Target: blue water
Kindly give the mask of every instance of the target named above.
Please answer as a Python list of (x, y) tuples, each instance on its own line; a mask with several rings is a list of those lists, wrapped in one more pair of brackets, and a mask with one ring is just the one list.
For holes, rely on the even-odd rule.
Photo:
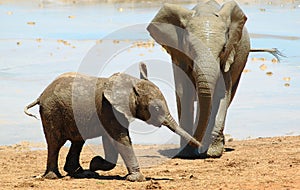
[[(140, 26), (148, 23), (154, 16), (159, 8), (159, 5), (147, 8), (148, 4), (104, 4), (82, 5), (47, 4), (42, 8), (35, 4), (0, 4), (0, 18), (1, 22), (0, 39), (0, 101), (1, 105), (0, 114), (0, 144), (13, 144), (22, 141), (45, 141), (40, 122), (23, 114), (24, 106), (33, 101), (54, 78), (64, 72), (77, 71), (88, 53), (96, 45), (96, 40), (104, 38), (117, 31), (121, 31), (120, 35), (112, 37), (117, 39), (133, 41), (142, 39), (147, 41), (150, 37), (145, 30), (121, 30), (127, 27), (134, 29), (134, 25)], [(225, 132), (239, 139), (284, 135), (300, 135), (299, 123), (300, 117), (300, 89), (300, 8), (291, 6), (241, 5), (248, 17), (247, 26), (249, 33), (262, 35), (264, 37), (251, 39), (252, 47), (267, 48), (277, 47), (287, 56), (277, 64), (270, 63), (272, 56), (264, 54), (251, 54), (246, 68), (252, 71), (243, 75), (240, 86), (228, 114)], [(169, 57), (165, 52), (161, 51), (159, 46), (156, 46), (151, 54), (148, 49), (134, 49), (119, 55), (116, 59), (120, 65), (108, 69), (108, 73), (122, 71), (124, 65), (154, 58), (168, 61)], [(138, 122), (132, 127), (136, 133), (132, 136), (135, 143), (153, 143), (150, 136), (143, 136), (137, 131), (146, 129), (155, 135), (156, 141), (154, 143), (178, 142), (178, 137), (164, 128), (158, 130), (147, 126), (137, 129), (142, 124)], [(148, 65), (153, 81), (157, 83), (166, 95), (172, 114), (176, 116), (176, 105), (172, 90), (172, 84), (164, 84), (157, 79), (158, 75), (170, 76), (166, 72), (171, 65), (166, 65), (161, 68), (154, 65)], [(264, 62), (251, 62), (252, 57), (264, 57), (268, 60)], [(258, 68), (264, 63), (269, 68), (264, 72)], [(65, 40), (72, 45), (64, 45), (56, 40)], [(289, 82), (284, 81), (282, 77), (291, 77)], [(265, 75), (267, 71), (273, 72), (272, 76)], [(37, 115), (39, 111), (35, 108), (31, 110)], [(35, 25), (30, 25), (26, 22), (35, 22)], [(290, 87), (285, 87), (284, 83), (289, 83)], [(183, 5), (189, 8), (193, 5)], [(40, 43), (35, 39), (41, 38)], [(260, 10), (265, 7), (265, 11)], [(10, 10), (11, 14), (7, 14)]]

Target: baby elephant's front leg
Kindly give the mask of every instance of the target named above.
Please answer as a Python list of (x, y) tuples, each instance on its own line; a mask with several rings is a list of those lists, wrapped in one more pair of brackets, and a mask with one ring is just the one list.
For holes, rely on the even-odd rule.
[(128, 175), (126, 176), (126, 180), (134, 182), (135, 181), (139, 181), (137, 182), (144, 181), (145, 181), (145, 178), (140, 171), (139, 165), (136, 157), (134, 153), (132, 145), (130, 139), (128, 135), (125, 135), (125, 136), (118, 138), (120, 139), (119, 143), (118, 141), (115, 141), (115, 143), (116, 147), (125, 163), (126, 167), (127, 165)]
[(93, 171), (99, 170), (108, 171), (113, 169), (116, 165), (116, 164), (118, 157), (118, 153), (114, 146), (115, 145), (111, 142), (111, 138), (110, 138), (105, 135), (103, 137), (102, 135), (103, 146), (105, 154), (105, 158), (104, 160), (101, 156), (97, 156), (92, 159), (90, 163), (90, 170)]

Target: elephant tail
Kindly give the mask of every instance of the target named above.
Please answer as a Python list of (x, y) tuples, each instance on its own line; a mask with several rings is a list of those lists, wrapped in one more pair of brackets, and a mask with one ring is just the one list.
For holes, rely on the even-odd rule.
[(28, 112), (28, 108), (29, 109), (40, 103), (39, 97), (38, 99), (37, 99), (33, 102), (25, 107), (24, 109), (24, 113), (29, 116), (36, 118), (38, 120), (37, 116), (32, 114)]
[(276, 48), (267, 49), (259, 48), (252, 48), (251, 47), (250, 52), (266, 52), (272, 54), (280, 63), (280, 58), (283, 57), (287, 57)]

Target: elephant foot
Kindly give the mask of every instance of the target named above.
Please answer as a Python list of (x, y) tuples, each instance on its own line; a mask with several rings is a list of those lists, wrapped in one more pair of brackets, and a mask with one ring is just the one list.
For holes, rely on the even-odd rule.
[(64, 169), (68, 174), (67, 175), (72, 177), (75, 178), (95, 178), (99, 177), (99, 174), (93, 171), (88, 170), (84, 170), (80, 165), (79, 167), (75, 168), (72, 166), (65, 166)]
[(66, 171), (70, 177), (71, 176), (76, 175), (78, 173), (82, 173), (84, 171), (82, 167), (79, 165), (80, 166), (76, 165), (78, 166), (70, 165), (66, 164), (64, 167), (64, 171)]
[(57, 179), (62, 178), (61, 174), (58, 172), (48, 171), (50, 172), (46, 172), (42, 177), (46, 179)]
[(93, 171), (87, 170), (82, 170), (84, 171), (73, 173), (75, 174), (70, 175), (71, 177), (76, 178), (98, 178), (100, 177), (99, 174)]
[(106, 171), (112, 170), (116, 165), (116, 164), (111, 163), (107, 161), (100, 156), (96, 156), (91, 160), (90, 165), (90, 167), (89, 167), (91, 171), (95, 171), (99, 170)]
[(211, 145), (209, 147), (206, 154), (207, 154), (207, 157), (214, 158), (220, 158), (222, 155), (224, 151), (224, 147), (225, 141), (224, 143), (224, 138), (217, 138), (217, 139), (213, 141)]
[(133, 172), (131, 173), (126, 176), (126, 180), (133, 182), (140, 182), (145, 181), (145, 177), (141, 174), (143, 173), (137, 172)]
[(191, 145), (187, 145), (173, 158), (189, 159), (205, 158), (206, 155), (204, 154), (200, 154), (198, 148), (190, 146)]
[(68, 174), (67, 175), (72, 177), (75, 178), (96, 178), (100, 175), (99, 174), (93, 171), (87, 170), (85, 170), (80, 166), (76, 168), (72, 167), (69, 167), (65, 166), (64, 169)]

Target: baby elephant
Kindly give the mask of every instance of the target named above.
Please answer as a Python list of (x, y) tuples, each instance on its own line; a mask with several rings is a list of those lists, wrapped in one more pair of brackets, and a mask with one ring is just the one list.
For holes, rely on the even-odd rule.
[(61, 177), (58, 168), (58, 158), (59, 150), (67, 140), (71, 140), (71, 146), (66, 159), (64, 170), (71, 176), (84, 175), (84, 171), (80, 165), (79, 160), (81, 150), (86, 139), (102, 136), (103, 143), (105, 154), (105, 160), (99, 156), (94, 157), (90, 164), (90, 171), (101, 170), (109, 170), (115, 167), (119, 152), (127, 167), (128, 173), (126, 179), (130, 181), (142, 181), (146, 179), (140, 172), (139, 164), (133, 150), (128, 128), (130, 122), (133, 118), (137, 118), (158, 127), (164, 125), (187, 140), (193, 146), (200, 146), (200, 143), (182, 129), (178, 125), (170, 114), (165, 100), (159, 88), (145, 78), (139, 79), (123, 73), (117, 73), (108, 78), (99, 78), (77, 73), (65, 73), (54, 80), (43, 92), (39, 98), (25, 108), (24, 111), (27, 115), (36, 117), (28, 112), (28, 109), (38, 104), (44, 132), (48, 147), (47, 167), (43, 177), (48, 178), (57, 178)]

